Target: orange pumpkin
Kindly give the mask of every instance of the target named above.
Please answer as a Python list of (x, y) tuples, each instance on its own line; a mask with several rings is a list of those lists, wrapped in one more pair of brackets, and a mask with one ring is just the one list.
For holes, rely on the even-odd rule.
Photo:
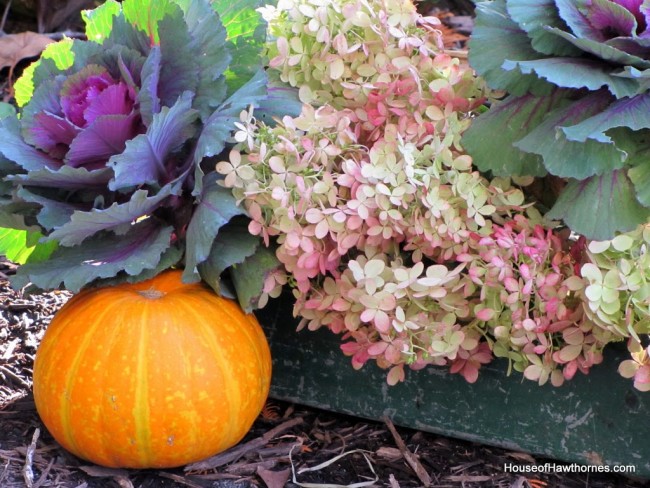
[(181, 282), (181, 272), (174, 269), (145, 282), (86, 290), (73, 297), (54, 317), (37, 352), (34, 369), (34, 399), (43, 423), (61, 445), (81, 458), (109, 467), (148, 468), (174, 467), (203, 459), (235, 445), (247, 432), (264, 405), (270, 387), (271, 361), (268, 343), (255, 317), (244, 313), (235, 302), (220, 297), (203, 284), (185, 284)]

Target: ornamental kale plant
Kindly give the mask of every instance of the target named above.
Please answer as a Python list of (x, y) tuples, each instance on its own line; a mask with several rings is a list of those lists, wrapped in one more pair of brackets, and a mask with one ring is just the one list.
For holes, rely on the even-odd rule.
[(243, 111), (235, 138), (239, 143), (216, 169), (252, 218), (248, 230), (276, 247), (276, 256), (284, 267), (266, 277), (263, 298), (278, 295), (283, 285), (290, 284), (295, 298), (294, 315), (302, 317), (301, 326), (312, 330), (325, 327), (342, 336), (342, 349), (357, 369), (372, 360), (386, 370), (389, 385), (404, 380), (406, 365), (413, 369), (442, 364), (474, 383), (481, 367), (497, 356), (507, 358), (512, 368), (537, 382), (559, 384), (598, 363), (609, 333), (595, 326), (582, 311), (581, 294), (586, 282), (577, 274), (577, 262), (566, 243), (525, 199), (521, 188), (508, 178), (480, 175), (460, 145), (460, 138), (471, 122), (471, 112), (485, 100), (482, 82), (466, 67), (442, 51), (436, 18), (422, 18), (409, 0), (357, 1), (282, 0), (277, 7), (264, 7), (263, 14), (275, 39), (267, 47), (271, 68), (297, 89), (305, 104), (299, 117), (286, 117), (272, 127), (256, 119), (256, 110)]
[[(73, 291), (101, 279), (141, 280), (177, 264), (185, 267), (184, 280), (203, 280), (219, 290), (221, 272), (236, 262), (254, 276), (262, 276), (269, 257), (255, 256), (259, 243), (236, 220), (242, 212), (229, 192), (220, 187), (210, 158), (220, 153), (229, 142), (241, 109), (255, 107), (269, 116), (275, 113), (260, 53), (266, 31), (254, 3), (199, 0), (109, 0), (99, 8), (85, 13), (88, 41), (67, 39), (49, 46), (38, 63), (29, 68), (17, 84), (18, 113), (5, 103), (0, 112), (0, 225), (26, 230), (48, 244), (48, 252), (20, 267), (14, 284), (19, 287), (29, 282), (46, 289), (62, 285)], [(245, 305), (255, 291), (241, 290)]]
[(650, 212), (650, 155), (648, 141), (650, 125), (650, 11), (646, 2), (639, 0), (546, 0), (532, 2), (528, 0), (485, 0), (477, 3), (475, 28), (469, 45), (470, 63), (492, 89), (508, 95), (500, 100), (495, 100), (464, 135), (463, 144), (479, 169), (503, 176), (522, 175), (542, 176), (548, 173), (567, 180), (567, 184), (550, 211), (549, 217), (563, 220), (574, 231), (592, 239), (612, 239), (617, 231), (631, 231), (648, 220)]

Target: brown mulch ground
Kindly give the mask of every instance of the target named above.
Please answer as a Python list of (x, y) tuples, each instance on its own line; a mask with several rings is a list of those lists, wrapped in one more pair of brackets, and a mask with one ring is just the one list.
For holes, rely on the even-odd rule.
[[(546, 461), (529, 455), (447, 438), (438, 435), (399, 428), (391, 433), (392, 425), (368, 421), (271, 400), (245, 439), (237, 446), (203, 463), (173, 470), (111, 470), (92, 465), (67, 453), (54, 441), (38, 418), (31, 395), (31, 371), (37, 346), (52, 315), (67, 299), (68, 293), (56, 292), (27, 296), (11, 289), (6, 279), (16, 267), (0, 258), (0, 488), (40, 487), (91, 488), (95, 487), (148, 488), (196, 487), (203, 488), (297, 487), (292, 480), (292, 465), (301, 486), (317, 483), (342, 486), (377, 479), (373, 486), (394, 488), (423, 486), (457, 488), (497, 487), (502, 488), (544, 488), (551, 487), (634, 488), (646, 485), (642, 481), (621, 477), (578, 474), (564, 476), (544, 475), (532, 480), (503, 471), (505, 463), (524, 464)], [(328, 466), (311, 471), (300, 472), (334, 459), (342, 453), (350, 453)]]

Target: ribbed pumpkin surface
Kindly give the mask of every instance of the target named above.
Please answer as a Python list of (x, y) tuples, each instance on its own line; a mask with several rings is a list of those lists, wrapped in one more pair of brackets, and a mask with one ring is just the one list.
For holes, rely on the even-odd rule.
[(247, 432), (263, 406), (270, 386), (271, 360), (267, 341), (255, 317), (244, 314), (236, 303), (218, 296), (202, 284), (182, 284), (180, 271), (168, 271), (149, 281), (84, 291), (72, 298), (54, 317), (37, 352), (34, 369), (34, 396), (37, 409), (46, 427), (61, 445), (78, 456), (104, 466), (140, 468), (178, 466), (206, 458), (236, 444)]

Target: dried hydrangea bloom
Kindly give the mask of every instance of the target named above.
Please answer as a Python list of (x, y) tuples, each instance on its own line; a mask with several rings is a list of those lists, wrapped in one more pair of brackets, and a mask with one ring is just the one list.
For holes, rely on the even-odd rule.
[[(286, 1), (264, 12), (278, 41), (269, 48), (272, 68), (298, 87), (305, 105), (299, 117), (286, 117), (272, 128), (262, 124), (242, 129), (241, 144), (216, 168), (252, 217), (248, 230), (278, 244), (276, 254), (287, 273), (268, 280), (264, 291), (276, 295), (283, 284), (290, 282), (296, 299), (294, 312), (310, 330), (326, 327), (343, 337), (342, 350), (358, 369), (371, 360), (386, 370), (389, 385), (404, 380), (406, 367), (445, 366), (474, 383), (480, 368), (496, 355), (509, 358), (513, 368), (532, 381), (560, 383), (600, 362), (608, 335), (584, 316), (580, 295), (585, 286), (573, 254), (525, 201), (522, 191), (507, 178), (488, 179), (481, 175), (458, 143), (469, 124), (468, 114), (482, 99), (482, 87), (467, 69), (437, 49), (435, 23), (419, 17), (407, 2), (330, 2), (322, 5), (306, 1)], [(332, 42), (320, 21), (325, 18), (344, 29)], [(364, 33), (359, 44), (353, 42), (356, 30)], [(248, 112), (241, 120), (253, 121)]]

